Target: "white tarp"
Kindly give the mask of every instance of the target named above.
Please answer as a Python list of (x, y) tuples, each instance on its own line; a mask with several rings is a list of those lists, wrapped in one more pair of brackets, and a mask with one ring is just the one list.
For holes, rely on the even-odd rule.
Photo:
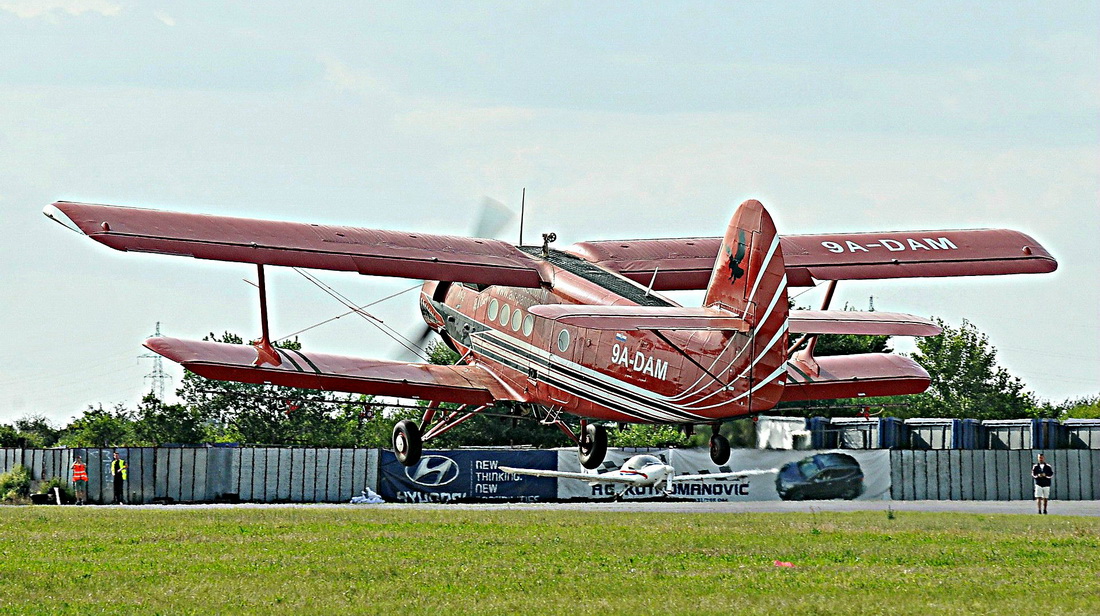
[(795, 442), (795, 434), (806, 434), (806, 419), (799, 417), (773, 417), (759, 416), (756, 421), (757, 449), (796, 449)]
[[(779, 472), (787, 463), (806, 460), (817, 454), (834, 453), (849, 456), (857, 462), (863, 477), (857, 498), (861, 500), (881, 500), (890, 498), (891, 474), (889, 450), (831, 450), (827, 451), (767, 450), (746, 449), (733, 451), (727, 464), (718, 467), (711, 462), (708, 449), (627, 450), (610, 449), (599, 472), (617, 469), (629, 458), (640, 453), (655, 455), (673, 466), (678, 474), (691, 474), (748, 471), (764, 471), (738, 479), (714, 481), (675, 482), (672, 498), (700, 501), (751, 501), (782, 500), (777, 490), (776, 480)], [(594, 499), (609, 498), (622, 492), (626, 486), (611, 484), (591, 484), (579, 480), (557, 479), (558, 499)], [(581, 472), (575, 448), (558, 450), (558, 471)], [(665, 485), (656, 487), (630, 488), (622, 497), (626, 499), (658, 498), (664, 495)], [(811, 492), (804, 497), (808, 499), (829, 497), (824, 482), (818, 486), (825, 488), (825, 496), (818, 496)], [(838, 493), (832, 498), (841, 498), (845, 495)]]

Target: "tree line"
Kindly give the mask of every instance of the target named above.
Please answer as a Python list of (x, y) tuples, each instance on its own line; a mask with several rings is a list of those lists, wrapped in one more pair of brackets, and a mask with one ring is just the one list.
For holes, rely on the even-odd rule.
[[(394, 424), (403, 419), (420, 419), (423, 405), (399, 406), (369, 396), (210, 380), (187, 371), (177, 392), (178, 403), (168, 405), (149, 392), (135, 408), (91, 406), (64, 427), (56, 427), (42, 415), (28, 415), (10, 424), (0, 424), (0, 447), (45, 447), (158, 446), (167, 444), (234, 443), (263, 445), (388, 448)], [(996, 352), (986, 336), (968, 321), (955, 328), (940, 321), (941, 335), (918, 339), (914, 358), (932, 377), (928, 391), (912, 396), (784, 403), (770, 414), (813, 416), (846, 416), (869, 415), (986, 419), (1051, 418), (1100, 418), (1100, 395), (1053, 404), (1036, 398), (1019, 379), (997, 364)], [(432, 447), (523, 445), (554, 447), (573, 444), (555, 427), (540, 424), (529, 405), (501, 403), (437, 438)], [(624, 447), (701, 445), (709, 438), (709, 427), (690, 437), (674, 426), (631, 425), (609, 432), (610, 445)], [(888, 336), (821, 335), (814, 351), (819, 356), (891, 351)], [(735, 446), (753, 445), (755, 432), (751, 420), (744, 419), (725, 423), (723, 431)], [(455, 363), (459, 357), (443, 344), (429, 346), (431, 362), (439, 364)], [(228, 332), (204, 338), (230, 344), (244, 344), (242, 337)], [(283, 348), (300, 349), (301, 345), (295, 340), (279, 343)]]

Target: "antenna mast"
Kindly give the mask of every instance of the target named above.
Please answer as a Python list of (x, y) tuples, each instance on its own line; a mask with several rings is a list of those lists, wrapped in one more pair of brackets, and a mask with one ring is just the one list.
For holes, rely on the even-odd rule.
[(521, 213), (520, 220), (519, 241), (519, 245), (522, 246), (523, 244), (523, 230), (525, 207), (525, 187), (523, 187), (521, 197)]

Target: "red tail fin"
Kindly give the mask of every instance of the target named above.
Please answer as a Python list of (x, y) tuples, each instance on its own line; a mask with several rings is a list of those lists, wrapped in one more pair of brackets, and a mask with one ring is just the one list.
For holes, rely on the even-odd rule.
[(779, 239), (773, 220), (759, 201), (750, 200), (743, 203), (735, 213), (726, 233), (707, 288), (703, 306), (721, 308), (741, 315), (751, 328), (751, 352), (746, 355), (747, 366), (736, 371), (748, 379), (752, 411), (769, 409), (779, 400), (785, 382), (788, 320), (788, 303), (784, 261)]

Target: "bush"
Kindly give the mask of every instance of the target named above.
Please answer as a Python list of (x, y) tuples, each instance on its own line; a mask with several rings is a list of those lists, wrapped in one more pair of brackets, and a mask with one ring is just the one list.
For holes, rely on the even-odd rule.
[(29, 469), (22, 465), (15, 465), (10, 472), (0, 474), (0, 495), (2, 495), (4, 501), (9, 501), (14, 502), (29, 496), (31, 480)]
[(687, 438), (677, 427), (669, 425), (630, 424), (621, 430), (613, 430), (608, 433), (609, 444), (613, 447), (622, 447), (643, 448), (681, 446), (686, 443)]
[(65, 485), (61, 478), (56, 476), (40, 483), (38, 490), (40, 494), (52, 494), (55, 487), (60, 490), (62, 503), (68, 503), (75, 502), (75, 495), (71, 489)]

